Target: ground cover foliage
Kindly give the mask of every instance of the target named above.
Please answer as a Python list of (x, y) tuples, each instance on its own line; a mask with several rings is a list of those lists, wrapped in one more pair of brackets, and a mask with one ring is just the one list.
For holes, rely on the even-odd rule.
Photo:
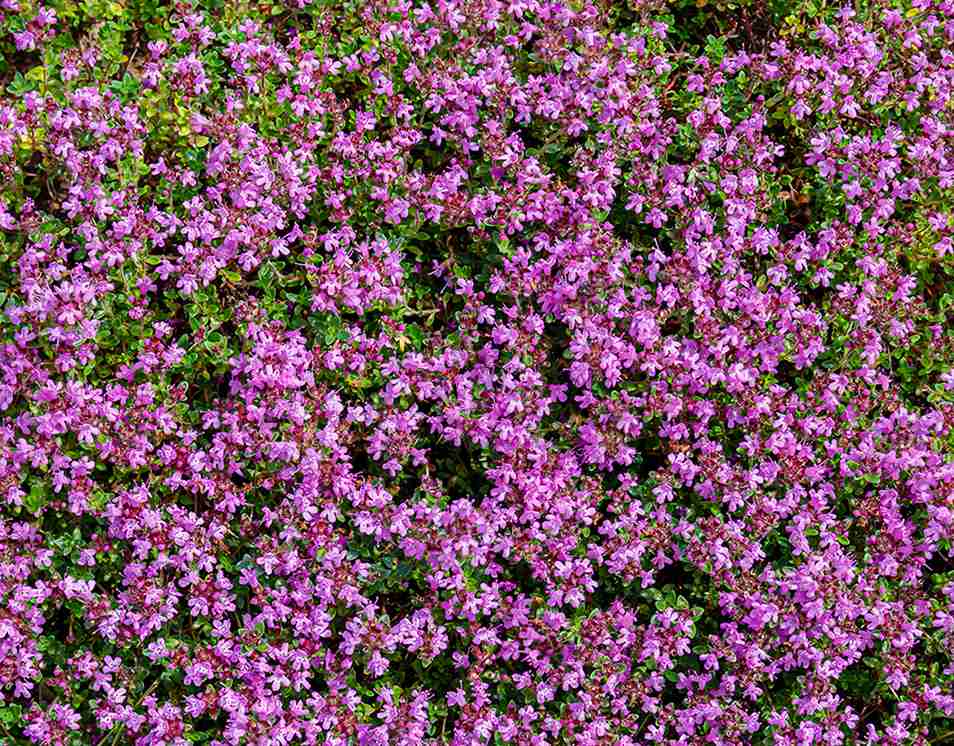
[(936, 744), (954, 742), (954, 342), (950, 325), (954, 302), (954, 3), (949, 0), (628, 0), (241, 0), (1, 0), (0, 18), (0, 739), (9, 744), (459, 744)]

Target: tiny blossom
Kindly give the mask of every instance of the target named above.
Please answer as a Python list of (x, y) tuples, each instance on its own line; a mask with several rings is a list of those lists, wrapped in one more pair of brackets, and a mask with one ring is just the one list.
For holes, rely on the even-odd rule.
[(141, 8), (0, 0), (5, 89), (0, 104), (0, 727), (15, 744), (398, 744), (937, 744), (949, 737), (954, 716), (954, 288), (954, 4), (948, 0), (862, 0), (849, 4), (760, 3), (564, 0), (371, 0), (359, 3), (211, 4), (190, 0)]

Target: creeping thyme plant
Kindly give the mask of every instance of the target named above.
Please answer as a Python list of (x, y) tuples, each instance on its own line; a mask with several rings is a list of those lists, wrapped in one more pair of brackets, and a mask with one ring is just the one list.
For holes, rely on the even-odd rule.
[(5, 745), (353, 745), (954, 744), (954, 0), (154, 0), (0, 0), (0, 741)]

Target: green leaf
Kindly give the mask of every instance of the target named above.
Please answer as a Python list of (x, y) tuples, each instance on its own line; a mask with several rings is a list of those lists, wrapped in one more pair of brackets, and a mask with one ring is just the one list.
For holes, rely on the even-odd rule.
[(713, 36), (709, 35), (706, 41), (705, 52), (707, 57), (714, 63), (721, 63), (726, 51), (724, 40)]
[(18, 704), (12, 704), (0, 707), (0, 722), (7, 726), (13, 726), (17, 724), (21, 721), (22, 713), (22, 707)]
[(49, 495), (49, 491), (45, 482), (41, 480), (36, 480), (31, 484), (29, 492), (24, 499), (24, 507), (31, 513), (37, 513), (44, 507), (48, 500)]
[(17, 72), (12, 83), (8, 87), (8, 91), (15, 96), (21, 97), (34, 88), (33, 82), (27, 79), (19, 72)]

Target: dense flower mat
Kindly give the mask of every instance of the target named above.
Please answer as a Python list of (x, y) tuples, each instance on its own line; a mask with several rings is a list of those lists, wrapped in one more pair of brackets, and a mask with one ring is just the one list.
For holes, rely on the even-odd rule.
[(0, 738), (3, 744), (527, 744), (954, 744), (954, 244), (954, 0), (860, 0), (844, 7), (821, 0), (431, 0), (199, 0), (2, 0), (0, 17)]

